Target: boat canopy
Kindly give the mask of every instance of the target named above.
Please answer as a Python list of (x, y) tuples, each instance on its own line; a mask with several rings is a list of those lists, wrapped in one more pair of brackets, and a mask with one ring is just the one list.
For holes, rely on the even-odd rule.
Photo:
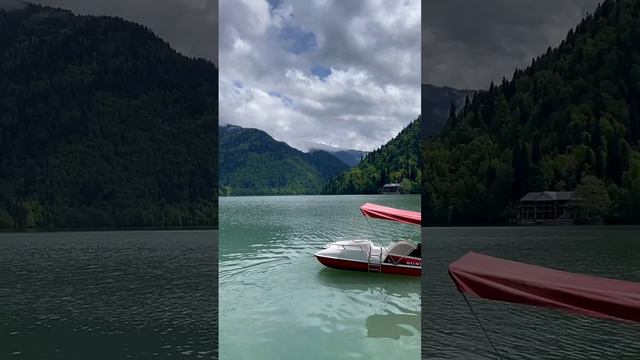
[(397, 209), (369, 203), (365, 203), (360, 209), (364, 216), (398, 222), (408, 224), (421, 225), (421, 213), (413, 211)]
[(640, 283), (577, 274), (506, 260), (470, 252), (449, 265), (449, 274), (459, 291), (482, 298), (558, 309), (589, 316), (627, 321), (640, 322)]

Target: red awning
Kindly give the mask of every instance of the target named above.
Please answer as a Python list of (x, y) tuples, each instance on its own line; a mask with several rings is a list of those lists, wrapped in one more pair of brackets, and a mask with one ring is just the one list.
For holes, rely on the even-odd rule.
[(459, 290), (481, 298), (560, 309), (571, 312), (595, 317), (640, 322), (640, 283), (610, 279), (571, 273), (492, 257), (471, 252), (449, 265), (449, 273)]
[(363, 215), (373, 218), (381, 219), (409, 224), (421, 225), (421, 213), (412, 211), (397, 209), (369, 203), (366, 203), (360, 207)]

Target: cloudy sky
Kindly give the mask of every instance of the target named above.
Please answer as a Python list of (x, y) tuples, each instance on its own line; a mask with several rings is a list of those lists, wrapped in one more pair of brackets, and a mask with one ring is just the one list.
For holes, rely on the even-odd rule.
[(39, 4), (67, 9), (79, 14), (118, 16), (145, 25), (166, 41), (170, 43), (173, 48), (188, 56), (205, 58), (217, 63), (217, 28), (217, 20), (218, 0), (27, 0)]
[(387, 142), (420, 114), (420, 0), (362, 0), (356, 1), (332, 0), (220, 0), (219, 42), (220, 46), (220, 122), (261, 129), (277, 139), (304, 151), (313, 148), (337, 147), (364, 150), (371, 150)]
[(487, 88), (491, 81), (499, 82), (503, 76), (509, 78), (516, 67), (524, 67), (530, 63), (533, 57), (545, 52), (548, 46), (557, 46), (566, 35), (588, 12), (593, 12), (600, 0), (428, 0), (422, 10), (422, 37), (422, 82), (442, 86), (476, 89)]

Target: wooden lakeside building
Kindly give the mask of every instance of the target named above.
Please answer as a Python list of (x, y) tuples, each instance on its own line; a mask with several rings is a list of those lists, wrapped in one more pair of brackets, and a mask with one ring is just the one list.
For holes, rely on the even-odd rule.
[(383, 194), (387, 195), (400, 194), (401, 194), (402, 188), (400, 184), (398, 183), (390, 183), (384, 185), (382, 191), (383, 189)]
[(517, 209), (518, 216), (517, 223), (521, 225), (542, 224), (571, 224), (575, 222), (577, 211), (576, 206), (578, 202), (574, 191), (562, 191), (558, 192), (552, 191), (545, 191), (543, 192), (530, 192), (520, 199), (519, 205)]

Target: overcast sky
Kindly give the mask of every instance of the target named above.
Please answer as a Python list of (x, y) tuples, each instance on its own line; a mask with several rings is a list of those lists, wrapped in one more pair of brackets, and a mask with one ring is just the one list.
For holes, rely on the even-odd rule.
[(532, 58), (545, 52), (548, 46), (556, 46), (564, 39), (569, 29), (573, 28), (588, 12), (593, 13), (599, 0), (427, 0), (423, 8), (422, 27), (423, 32), (422, 45), (423, 56), (422, 63), (422, 81), (434, 85), (473, 89), (488, 88), (490, 81), (499, 82), (503, 76), (510, 78), (516, 67), (522, 68), (529, 64)]
[(212, 0), (27, 0), (30, 2), (67, 9), (79, 14), (102, 15), (118, 16), (137, 23), (145, 25), (166, 41), (170, 43), (173, 48), (188, 56), (205, 58), (217, 63), (218, 50), (217, 22), (218, 0)]
[(356, 1), (332, 0), (220, 0), (220, 122), (261, 129), (277, 139), (304, 151), (313, 148), (325, 148), (329, 146), (362, 150), (371, 150), (387, 142), (420, 114), (420, 0), (360, 0)]

